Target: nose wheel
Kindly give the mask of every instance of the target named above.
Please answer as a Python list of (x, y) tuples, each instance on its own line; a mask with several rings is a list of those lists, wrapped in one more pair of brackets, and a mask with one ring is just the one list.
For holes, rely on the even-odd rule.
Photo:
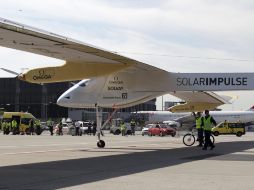
[(99, 140), (97, 143), (97, 147), (100, 148), (104, 148), (105, 146), (105, 142), (103, 140)]

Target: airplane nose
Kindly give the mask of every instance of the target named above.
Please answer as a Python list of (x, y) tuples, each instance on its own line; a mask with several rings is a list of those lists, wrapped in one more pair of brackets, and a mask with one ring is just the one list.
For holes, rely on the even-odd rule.
[(67, 94), (65, 93), (63, 94), (59, 97), (57, 101), (57, 105), (62, 106), (64, 106), (65, 107), (67, 103), (68, 103), (70, 99), (70, 95)]

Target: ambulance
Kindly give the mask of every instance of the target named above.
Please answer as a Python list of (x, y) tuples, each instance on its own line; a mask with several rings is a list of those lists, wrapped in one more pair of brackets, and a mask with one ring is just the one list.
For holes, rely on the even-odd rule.
[(4, 112), (2, 120), (2, 122), (12, 122), (12, 120), (16, 120), (17, 122), (18, 130), (17, 128), (17, 133), (20, 134), (29, 134), (29, 123), (31, 119), (35, 122), (36, 118), (30, 113), (26, 112)]

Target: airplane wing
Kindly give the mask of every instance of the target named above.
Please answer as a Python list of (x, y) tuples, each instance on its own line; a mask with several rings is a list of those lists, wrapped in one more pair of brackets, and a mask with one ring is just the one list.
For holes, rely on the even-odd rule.
[(221, 105), (230, 103), (230, 100), (234, 97), (223, 95), (219, 95), (213, 92), (197, 91), (192, 91), (194, 92), (188, 91), (176, 91), (178, 92), (174, 92), (170, 93), (170, 94), (183, 100), (187, 102), (184, 104), (180, 104), (169, 108), (168, 110), (172, 112), (201, 112), (207, 109), (208, 110), (212, 110)]
[[(48, 67), (40, 68), (29, 70), (19, 75), (19, 79), (33, 83), (47, 83), (91, 79), (90, 86), (93, 84), (94, 88), (87, 86), (83, 92), (78, 85), (71, 89), (63, 95), (65, 105), (81, 107), (90, 107), (95, 104), (102, 107), (113, 107), (117, 105), (122, 105), (122, 107), (127, 107), (136, 104), (142, 103), (161, 95), (174, 91), (173, 95), (185, 100), (187, 103), (171, 109), (177, 111), (188, 111), (206, 109), (212, 109), (227, 102), (224, 98), (220, 97), (216, 94), (203, 91), (238, 90), (247, 90), (254, 89), (254, 74), (252, 73), (190, 73), (170, 73), (161, 69), (146, 64), (93, 46), (88, 44), (82, 43), (66, 37), (0, 18), (0, 46), (25, 51), (66, 61), (62, 66)], [(82, 96), (82, 103), (79, 102), (69, 103), (77, 99)], [(72, 100), (69, 98), (71, 93)], [(81, 92), (85, 93), (86, 97)]]
[(21, 76), (20, 79), (25, 76), (23, 80), (34, 83), (45, 83), (66, 81), (83, 80), (81, 79), (96, 77), (110, 74), (132, 66), (144, 70), (154, 70), (163, 72), (163, 70), (157, 68), (120, 55), (98, 48), (88, 44), (82, 43), (66, 37), (31, 27), (18, 23), (0, 18), (0, 46), (24, 51), (59, 59), (65, 61), (65, 64), (59, 67), (48, 67), (31, 70)]

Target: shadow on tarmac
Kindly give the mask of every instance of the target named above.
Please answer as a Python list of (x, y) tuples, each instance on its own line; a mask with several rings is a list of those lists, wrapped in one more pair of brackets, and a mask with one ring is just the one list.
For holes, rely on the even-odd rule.
[[(77, 159), (39, 163), (0, 167), (0, 189), (17, 189), (21, 190), (44, 189), (51, 190), (59, 188), (66, 188), (72, 186), (84, 184), (117, 177), (129, 175), (146, 171), (167, 167), (204, 159), (219, 160), (229, 160), (254, 161), (254, 155), (248, 154), (248, 150), (242, 155), (231, 153), (240, 152), (254, 148), (254, 141), (245, 141), (243, 142), (227, 142), (217, 143), (215, 149), (204, 151), (199, 148), (201, 147), (188, 147), (172, 149), (154, 150), (146, 152), (134, 152), (126, 154)], [(98, 149), (98, 153), (102, 150)]]

